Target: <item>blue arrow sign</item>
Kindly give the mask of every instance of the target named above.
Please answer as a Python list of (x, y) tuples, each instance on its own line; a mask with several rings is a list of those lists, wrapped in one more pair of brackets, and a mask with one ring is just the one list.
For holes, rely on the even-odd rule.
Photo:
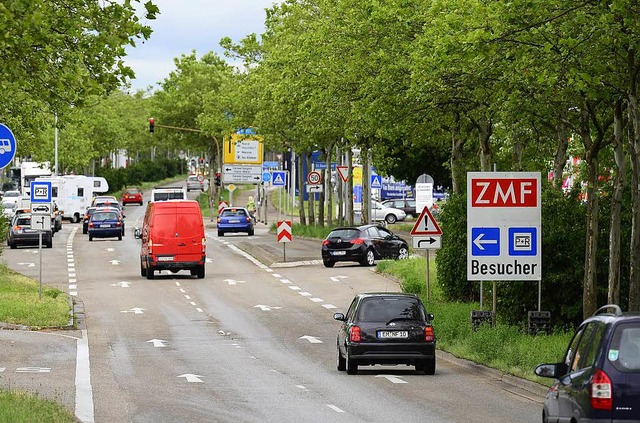
[(491, 228), (483, 227), (472, 227), (472, 243), (471, 256), (500, 256), (500, 228), (495, 227)]
[(15, 155), (16, 149), (16, 142), (15, 138), (13, 134), (9, 128), (3, 124), (0, 124), (0, 169), (6, 167), (13, 159)]
[(262, 175), (262, 181), (265, 182), (269, 182), (271, 179), (271, 173), (269, 172), (264, 172)]
[(370, 187), (373, 189), (382, 189), (382, 176), (378, 175), (371, 175), (370, 182)]
[(286, 172), (282, 171), (276, 171), (272, 172), (272, 185), (275, 186), (285, 186), (286, 184)]

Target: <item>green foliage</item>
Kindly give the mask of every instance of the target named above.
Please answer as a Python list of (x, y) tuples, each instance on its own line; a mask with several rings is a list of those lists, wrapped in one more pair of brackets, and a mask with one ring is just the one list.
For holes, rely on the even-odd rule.
[(40, 398), (34, 394), (22, 391), (11, 391), (0, 389), (0, 422), (46, 423), (73, 423), (77, 421), (71, 410), (69, 410), (54, 401)]
[(97, 176), (105, 177), (109, 184), (110, 192), (118, 191), (127, 186), (139, 185), (143, 182), (152, 182), (174, 177), (181, 174), (181, 163), (180, 159), (161, 159), (159, 160), (144, 160), (133, 164), (126, 168), (99, 168), (96, 172)]

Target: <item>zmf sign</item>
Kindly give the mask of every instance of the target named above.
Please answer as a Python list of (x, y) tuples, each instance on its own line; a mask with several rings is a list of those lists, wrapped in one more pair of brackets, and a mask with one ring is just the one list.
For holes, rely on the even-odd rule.
[(540, 173), (528, 172), (472, 172), (467, 174), (467, 280), (487, 281), (504, 280), (541, 280), (541, 182)]

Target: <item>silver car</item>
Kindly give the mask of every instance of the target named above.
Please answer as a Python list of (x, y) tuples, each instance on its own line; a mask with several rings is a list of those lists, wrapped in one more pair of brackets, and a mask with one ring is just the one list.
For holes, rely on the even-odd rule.
[(398, 221), (403, 221), (406, 217), (406, 213), (402, 210), (391, 207), (386, 207), (381, 203), (376, 201), (372, 201), (371, 212), (373, 222), (374, 221), (384, 221), (390, 224), (396, 223)]

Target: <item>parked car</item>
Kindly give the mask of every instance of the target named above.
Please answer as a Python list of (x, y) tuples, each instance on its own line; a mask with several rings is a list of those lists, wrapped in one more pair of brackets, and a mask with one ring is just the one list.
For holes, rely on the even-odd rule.
[(208, 185), (207, 180), (203, 175), (189, 175), (186, 182), (186, 186), (187, 192), (194, 190), (198, 190), (204, 192), (207, 188)]
[(381, 203), (377, 201), (372, 201), (371, 211), (372, 219), (375, 221), (384, 221), (387, 223), (392, 224), (405, 219), (407, 214), (402, 210), (390, 207), (386, 207)]
[(14, 202), (15, 203), (19, 202), (18, 201), (22, 196), (21, 192), (17, 190), (7, 190), (9, 191), (5, 191), (2, 198), (4, 202), (9, 200)]
[(420, 214), (416, 210), (416, 199), (390, 199), (382, 202), (382, 206), (388, 208), (395, 208), (404, 211), (407, 217), (416, 217)]
[(227, 207), (221, 210), (217, 219), (217, 226), (218, 236), (222, 237), (226, 233), (230, 233), (247, 232), (249, 236), (254, 236), (254, 224), (249, 212), (246, 208), (238, 207)]
[(154, 280), (154, 272), (166, 269), (176, 273), (181, 270), (189, 270), (191, 275), (201, 278), (205, 278), (206, 242), (203, 219), (198, 202), (191, 200), (168, 200), (150, 202), (147, 207), (141, 229), (136, 228), (134, 233), (136, 238), (142, 239), (140, 254), (140, 266), (141, 276)]
[(96, 196), (92, 198), (92, 202), (90, 206), (93, 207), (97, 206), (101, 204), (109, 202), (110, 203), (118, 203), (118, 201), (116, 197), (111, 195), (103, 195), (99, 196)]
[(434, 319), (432, 314), (427, 313), (421, 300), (415, 294), (397, 293), (363, 293), (356, 295), (346, 313), (334, 313), (334, 319), (342, 322), (337, 338), (337, 370), (356, 375), (359, 366), (402, 364), (415, 367), (417, 371), (433, 375), (436, 369), (436, 341), (434, 329), (430, 322)]
[(92, 241), (94, 237), (101, 238), (116, 237), (121, 241), (124, 230), (122, 217), (118, 210), (107, 208), (97, 208), (91, 216), (88, 223), (88, 229), (89, 241)]
[(3, 200), (2, 204), (4, 216), (8, 219), (10, 220), (15, 214), (15, 210), (17, 206), (16, 204), (17, 203), (10, 199), (8, 200)]
[(322, 243), (322, 258), (325, 267), (333, 267), (336, 262), (349, 261), (355, 261), (364, 266), (374, 266), (375, 260), (384, 259), (404, 259), (408, 257), (408, 243), (404, 240), (387, 229), (374, 224), (370, 224), (357, 227), (340, 227), (332, 230)]
[(124, 206), (128, 204), (136, 204), (143, 205), (143, 197), (141, 192), (138, 188), (134, 187), (130, 187), (125, 190), (122, 197), (122, 205)]
[(542, 415), (543, 422), (640, 422), (640, 314), (626, 314), (616, 305), (607, 305), (600, 308), (580, 325), (569, 344), (563, 359), (560, 363), (538, 365), (534, 372), (539, 376), (557, 379), (546, 395)]
[(32, 217), (31, 213), (21, 213), (15, 215), (12, 220), (8, 231), (7, 244), (11, 249), (14, 249), (21, 245), (32, 245), (39, 246), (40, 238), (39, 232), (42, 232), (42, 245), (48, 248), (52, 247), (52, 230), (45, 230), (39, 231), (36, 229), (32, 229)]

